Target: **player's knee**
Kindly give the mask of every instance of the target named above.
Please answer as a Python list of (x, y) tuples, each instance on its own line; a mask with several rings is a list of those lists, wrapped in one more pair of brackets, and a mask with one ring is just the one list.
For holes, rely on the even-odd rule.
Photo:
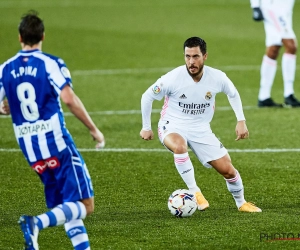
[(93, 213), (94, 211), (94, 199), (92, 198), (87, 198), (89, 199), (85, 199), (81, 201), (84, 205), (86, 210), (86, 214), (89, 215)]
[(187, 147), (186, 145), (178, 144), (173, 148), (173, 152), (176, 154), (183, 154), (187, 152)]
[(276, 60), (279, 54), (279, 51), (278, 50), (273, 48), (269, 48), (267, 51), (266, 55), (270, 58), (274, 60)]
[(284, 39), (283, 42), (285, 50), (285, 53), (292, 54), (296, 54), (297, 50), (297, 42), (293, 39)]
[(235, 178), (237, 174), (237, 172), (235, 168), (230, 164), (231, 165), (226, 168), (227, 171), (226, 171), (222, 174), (224, 178), (229, 179)]
[(236, 177), (237, 171), (232, 164), (230, 159), (229, 155), (226, 155), (224, 158), (224, 160), (222, 164), (222, 167), (220, 172), (225, 179), (231, 179)]
[[(275, 45), (273, 45), (266, 48), (266, 55), (270, 58), (274, 60), (276, 60), (278, 58), (281, 46)], [(286, 49), (286, 44), (285, 47)]]
[(87, 206), (88, 205), (85, 206), (86, 208), (87, 215), (89, 215), (93, 213), (94, 211), (94, 204), (90, 204)]
[(295, 55), (297, 51), (297, 47), (294, 45), (290, 45), (292, 46), (287, 47), (285, 52), (289, 54), (291, 54)]

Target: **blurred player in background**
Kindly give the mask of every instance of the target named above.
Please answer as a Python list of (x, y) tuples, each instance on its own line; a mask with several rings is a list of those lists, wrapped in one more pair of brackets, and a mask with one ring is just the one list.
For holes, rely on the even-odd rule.
[[(91, 180), (86, 165), (65, 125), (60, 99), (65, 103), (70, 110), (88, 129), (93, 139), (97, 141), (96, 147), (104, 147), (104, 137), (92, 120), (81, 101), (73, 91), (70, 73), (62, 59), (42, 52), (42, 42), (44, 38), (44, 24), (35, 11), (31, 11), (22, 17), (19, 26), (19, 39), (22, 49), (13, 57), (9, 59), (0, 66), (0, 101), (7, 97), (16, 138), (21, 149), (32, 169), (36, 171), (44, 185), (47, 207), (53, 209), (45, 213), (37, 216), (30, 216), (24, 215), (20, 217), (19, 223), (23, 232), (25, 241), (25, 249), (38, 249), (38, 235), (40, 230), (49, 227), (63, 225), (67, 234), (76, 250), (90, 249), (90, 245), (83, 219), (94, 211), (94, 195)], [(7, 114), (9, 111), (4, 101), (0, 112)], [(28, 198), (33, 194), (27, 194)]]
[(153, 140), (153, 132), (151, 126), (151, 118), (152, 104), (154, 100), (161, 100), (164, 96), (165, 100), (161, 113), (161, 117), (158, 126), (158, 135), (161, 143), (174, 154), (174, 162), (179, 174), (191, 192), (195, 193), (199, 210), (204, 210), (209, 207), (209, 203), (204, 197), (199, 187), (196, 183), (193, 166), (188, 153), (189, 146), (202, 164), (207, 167), (212, 167), (224, 177), (228, 189), (232, 195), (239, 211), (250, 212), (261, 212), (261, 209), (250, 203), (245, 201), (244, 194), (244, 188), (240, 174), (233, 166), (229, 155), (226, 149), (211, 130), (210, 123), (214, 115), (216, 94), (222, 92), (226, 94), (237, 118), (236, 133), (237, 137), (236, 140), (244, 139), (249, 136), (248, 130), (246, 125), (240, 96), (237, 90), (229, 78), (222, 71), (203, 65), (207, 57), (206, 44), (204, 40), (198, 37), (191, 37), (185, 41), (183, 46), (186, 65), (178, 67), (159, 78), (142, 96), (141, 105), (143, 126), (140, 135), (143, 140)]
[(284, 104), (294, 107), (300, 107), (300, 102), (295, 98), (294, 91), (294, 84), (296, 68), (296, 63), (297, 41), (292, 25), (292, 19), (294, 0), (250, 0), (253, 11), (253, 19), (256, 21), (262, 21), (263, 19), (266, 38), (265, 42), (266, 44), (266, 52), (263, 58), (261, 69), (261, 73), (260, 88), (258, 98), (258, 107), (283, 107), (282, 104), (275, 103), (271, 97), (271, 91), (277, 68), (277, 60), (280, 49), (283, 45), (285, 50), (281, 61), (284, 89)]

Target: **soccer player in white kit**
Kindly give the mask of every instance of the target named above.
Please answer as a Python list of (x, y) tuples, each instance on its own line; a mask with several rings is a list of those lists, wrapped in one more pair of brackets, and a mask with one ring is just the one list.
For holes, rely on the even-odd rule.
[(226, 149), (211, 130), (210, 123), (214, 115), (216, 94), (222, 92), (226, 94), (237, 118), (236, 132), (237, 140), (248, 138), (249, 134), (246, 124), (241, 101), (239, 93), (229, 78), (222, 71), (203, 65), (207, 57), (206, 44), (204, 40), (198, 37), (191, 37), (184, 42), (184, 55), (186, 65), (180, 66), (164, 75), (148, 88), (142, 96), (141, 102), (142, 118), (142, 129), (140, 133), (141, 138), (145, 140), (153, 140), (153, 132), (151, 126), (151, 116), (152, 104), (154, 100), (160, 100), (165, 97), (158, 126), (158, 135), (161, 142), (165, 147), (173, 153), (175, 165), (180, 175), (190, 191), (195, 193), (199, 210), (204, 210), (209, 207), (209, 203), (204, 197), (200, 189), (195, 180), (194, 172), (194, 168), (189, 156), (188, 147), (193, 151), (201, 163), (207, 167), (212, 167), (224, 177), (226, 182), (227, 188), (231, 192), (239, 211), (250, 212), (261, 212), (261, 209), (257, 207), (253, 204), (245, 201), (242, 179), (239, 173), (233, 166), (229, 155)]
[(281, 46), (284, 46), (284, 51), (281, 64), (282, 70), (284, 90), (283, 96), (285, 105), (296, 107), (300, 107), (300, 102), (295, 98), (294, 91), (294, 84), (296, 68), (296, 61), (297, 43), (296, 36), (293, 29), (292, 20), (294, 0), (250, 0), (253, 11), (253, 19), (256, 21), (262, 21), (263, 19), (266, 37), (265, 41), (266, 47), (266, 51), (262, 61), (260, 75), (261, 75), (258, 99), (258, 107), (283, 107), (282, 104), (275, 103), (271, 97), (271, 90), (275, 78), (277, 67), (277, 60)]

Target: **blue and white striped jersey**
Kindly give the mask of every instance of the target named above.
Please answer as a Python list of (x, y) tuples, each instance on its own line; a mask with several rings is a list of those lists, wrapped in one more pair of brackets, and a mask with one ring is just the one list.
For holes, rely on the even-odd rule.
[(70, 74), (63, 60), (57, 57), (44, 53), (39, 50), (32, 50), (30, 51), (21, 51), (0, 66), (0, 101), (6, 96), (9, 102), (15, 135), (19, 145), (30, 165), (39, 160), (46, 159), (56, 155), (64, 149), (71, 143), (73, 143), (73, 139), (66, 128), (60, 101), (60, 92), (68, 83), (72, 88), (71, 78)]

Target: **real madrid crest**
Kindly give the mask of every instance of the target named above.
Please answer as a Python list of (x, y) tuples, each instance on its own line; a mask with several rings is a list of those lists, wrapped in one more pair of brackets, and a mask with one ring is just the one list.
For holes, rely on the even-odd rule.
[(212, 96), (211, 92), (207, 92), (205, 96), (206, 101), (207, 100), (209, 100), (213, 97)]

